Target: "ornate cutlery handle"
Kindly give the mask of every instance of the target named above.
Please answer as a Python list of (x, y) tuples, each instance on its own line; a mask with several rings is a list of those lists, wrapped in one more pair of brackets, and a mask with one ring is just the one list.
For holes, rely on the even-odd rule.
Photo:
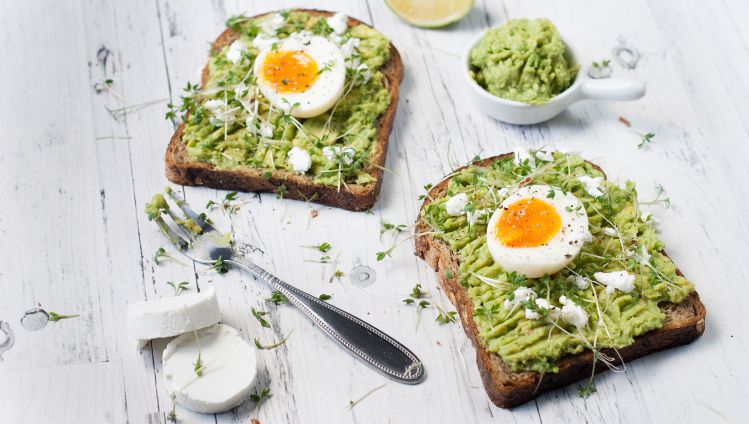
[(409, 349), (383, 332), (368, 323), (281, 280), (245, 258), (235, 258), (228, 262), (252, 273), (286, 296), (290, 302), (303, 312), (326, 333), (360, 359), (393, 380), (408, 384), (419, 384), (425, 376), (423, 364)]

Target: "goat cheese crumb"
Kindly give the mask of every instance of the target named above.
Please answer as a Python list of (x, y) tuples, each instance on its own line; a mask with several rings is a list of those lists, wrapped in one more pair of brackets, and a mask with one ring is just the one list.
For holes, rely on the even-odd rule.
[(295, 146), (288, 152), (289, 163), (292, 165), (293, 170), (302, 174), (306, 173), (310, 169), (312, 162), (311, 157), (308, 151)]
[(464, 193), (460, 193), (453, 196), (445, 203), (445, 208), (448, 215), (453, 216), (458, 216), (462, 215), (465, 207), (468, 201), (468, 196)]
[(359, 47), (361, 40), (358, 38), (352, 37), (347, 40), (341, 45), (340, 49), (344, 59), (349, 59), (355, 51)]
[(559, 308), (553, 305), (544, 298), (539, 298), (534, 301), (539, 309), (540, 308), (544, 310), (548, 310), (549, 316), (550, 317), (555, 320), (559, 318), (561, 311)]
[(534, 290), (530, 288), (526, 287), (519, 287), (514, 291), (514, 295), (513, 300), (505, 299), (503, 306), (507, 309), (512, 309), (518, 306), (522, 303), (528, 300), (536, 298), (536, 294)]
[(606, 235), (613, 237), (617, 236), (617, 230), (611, 227), (603, 227), (602, 230), (602, 232)]
[(261, 33), (275, 35), (280, 28), (285, 24), (286, 20), (280, 13), (276, 13), (272, 18), (264, 20), (260, 25)]
[(606, 273), (602, 272), (598, 272), (594, 274), (594, 278), (600, 283), (606, 286), (606, 292), (610, 294), (617, 290), (627, 293), (632, 291), (634, 287), (635, 276), (625, 271), (615, 271)]
[(273, 138), (273, 130), (272, 126), (267, 123), (263, 122), (261, 122), (259, 126), (259, 131), (261, 136), (265, 138)]
[(601, 186), (603, 179), (602, 177), (592, 177), (585, 175), (576, 178), (582, 183), (586, 193), (593, 197), (600, 197), (604, 192)]
[(565, 296), (560, 296), (559, 301), (563, 306), (560, 315), (562, 320), (580, 329), (586, 325), (588, 321), (588, 315), (581, 307), (570, 300)]
[(488, 216), (488, 211), (484, 209), (480, 209), (472, 212), (466, 212), (468, 224), (473, 225), (480, 220), (485, 217)]
[(641, 245), (640, 249), (639, 258), (639, 262), (641, 265), (645, 265), (649, 264), (651, 257), (645, 245)]
[(588, 288), (590, 284), (589, 280), (581, 276), (572, 276), (572, 279), (576, 287), (581, 290), (584, 290)]
[(226, 56), (228, 60), (235, 64), (240, 60), (243, 54), (246, 50), (244, 44), (239, 40), (235, 40), (229, 47), (227, 51)]
[(536, 158), (543, 161), (548, 162), (550, 162), (554, 160), (553, 156), (552, 151), (548, 150), (540, 150), (536, 151)]
[(344, 14), (339, 12), (328, 18), (327, 19), (328, 26), (333, 30), (335, 34), (340, 35), (344, 33), (348, 28), (348, 16)]
[(261, 51), (269, 49), (275, 43), (279, 42), (279, 39), (273, 35), (261, 32), (257, 35), (253, 41), (253, 46)]

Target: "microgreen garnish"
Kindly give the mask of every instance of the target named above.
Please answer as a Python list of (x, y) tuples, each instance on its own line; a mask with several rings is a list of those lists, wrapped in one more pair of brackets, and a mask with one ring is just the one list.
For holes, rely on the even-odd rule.
[(213, 221), (209, 218), (205, 212), (201, 212), (198, 216), (199, 219), (206, 223), (210, 225), (213, 225)]
[(667, 209), (671, 204), (670, 197), (666, 196), (665, 197), (666, 191), (661, 184), (655, 184), (656, 195), (655, 199), (648, 201), (640, 201), (639, 204), (642, 205), (653, 205), (662, 203)]
[(229, 265), (224, 261), (222, 257), (219, 257), (217, 260), (216, 259), (210, 269), (214, 270), (220, 274), (228, 273), (229, 269)]
[(380, 239), (386, 232), (392, 231), (397, 234), (403, 231), (407, 226), (403, 224), (392, 224), (387, 222), (380, 218)]
[(65, 319), (69, 319), (78, 317), (81, 315), (77, 314), (59, 314), (55, 312), (49, 311), (48, 314), (48, 321), (55, 322)]
[(610, 66), (610, 59), (605, 59), (599, 62), (594, 61), (591, 63), (591, 67), (588, 72), (588, 75), (592, 78), (596, 79), (607, 78), (611, 75), (612, 69)]
[(333, 274), (330, 278), (329, 283), (332, 283), (334, 279), (339, 281), (340, 283), (342, 277), (345, 275), (342, 271), (338, 270), (335, 270)]
[(356, 400), (350, 400), (347, 409), (349, 410), (353, 409), (356, 405), (375, 392), (385, 386), (385, 382), (383, 384), (372, 389), (365, 394), (363, 396)]
[(254, 342), (256, 347), (260, 350), (271, 350), (276, 348), (282, 345), (287, 341), (289, 337), (293, 332), (293, 330), (292, 330), (280, 341), (272, 344), (266, 345), (262, 345), (258, 339), (254, 337)]
[(282, 185), (278, 186), (276, 190), (275, 189), (276, 198), (281, 199), (282, 199), (287, 192), (287, 189), (285, 185), (284, 184), (280, 184)]
[(212, 200), (208, 201), (204, 209), (211, 210), (216, 207), (220, 207), (223, 212), (231, 215), (235, 213), (239, 210), (240, 204), (236, 203), (232, 203), (236, 200), (238, 193), (235, 191), (226, 194), (222, 200), (218, 203)]
[(578, 387), (578, 393), (579, 397), (584, 398), (585, 398), (594, 393), (598, 391), (593, 381), (589, 381), (587, 384)]
[(204, 369), (204, 365), (202, 361), (202, 357), (200, 352), (199, 351), (198, 356), (196, 362), (193, 363), (194, 369), (195, 374), (199, 377), (202, 377)]
[(332, 295), (324, 293), (323, 293), (318, 296), (318, 299), (322, 301), (326, 301), (332, 298)]
[(419, 195), (418, 200), (423, 200), (427, 198), (430, 198), (431, 201), (432, 200), (430, 196), (429, 193), (429, 192), (433, 186), (433, 184), (429, 183), (423, 186), (423, 187), (426, 193), (421, 195)]
[(157, 265), (161, 265), (164, 259), (168, 259), (183, 265), (185, 264), (180, 261), (171, 255), (162, 247), (159, 247), (155, 252), (153, 256), (154, 263)]
[(317, 245), (304, 245), (301, 247), (316, 249), (323, 253), (328, 252), (332, 247), (331, 243), (325, 242), (324, 242)]
[(176, 395), (172, 394), (170, 397), (172, 401), (172, 407), (170, 412), (168, 413), (167, 418), (170, 422), (175, 423), (177, 422), (176, 405)]
[(189, 286), (189, 282), (185, 281), (177, 283), (178, 282), (169, 281), (166, 283), (174, 289), (174, 294), (175, 296), (179, 296), (183, 291), (187, 290)]
[(456, 317), (457, 311), (447, 311), (435, 302), (434, 305), (438, 311), (438, 315), (435, 320), (441, 324), (447, 324), (456, 321)]
[(272, 396), (269, 386), (265, 387), (262, 391), (254, 393), (250, 395), (250, 399), (256, 403), (254, 410), (256, 411), (265, 400)]
[(645, 134), (640, 134), (640, 137), (641, 141), (638, 145), (637, 147), (641, 149), (650, 144), (655, 136), (655, 133), (651, 132), (649, 132)]
[(251, 310), (252, 315), (256, 318), (262, 327), (266, 328), (270, 328), (270, 324), (269, 323), (264, 317), (267, 313), (268, 312), (256, 310), (254, 307)]
[(332, 70), (332, 67), (335, 66), (335, 61), (332, 60), (325, 63), (323, 68), (319, 69), (317, 74), (319, 75), (325, 72)]
[(424, 300), (420, 300), (428, 294), (427, 292), (422, 290), (422, 287), (420, 283), (417, 283), (412, 289), (407, 298), (403, 299), (402, 302), (408, 305), (417, 305), (417, 321), (416, 326), (417, 330), (420, 320), (421, 314), (421, 310), (430, 306), (430, 302)]
[(270, 298), (266, 299), (272, 302), (277, 305), (285, 304), (289, 302), (288, 298), (282, 293), (278, 290), (274, 290)]

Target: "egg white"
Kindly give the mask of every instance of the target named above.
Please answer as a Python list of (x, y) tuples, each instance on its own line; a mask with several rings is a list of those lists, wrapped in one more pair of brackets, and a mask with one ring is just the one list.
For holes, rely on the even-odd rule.
[[(588, 216), (579, 199), (570, 193), (564, 194), (561, 189), (545, 185), (533, 185), (520, 188), (506, 198), (498, 209), (494, 211), (489, 221), (487, 229), (487, 246), (496, 264), (508, 272), (516, 272), (530, 278), (536, 278), (556, 273), (572, 262), (579, 253), (584, 243), (591, 239)], [(561, 219), (561, 229), (546, 244), (535, 247), (508, 247), (501, 243), (496, 233), (496, 225), (508, 206), (518, 201), (530, 198), (535, 198), (547, 202), (554, 208)], [(550, 190), (554, 190), (554, 198), (548, 198)]]
[[(317, 78), (307, 90), (297, 93), (279, 93), (262, 76), (262, 69), (267, 55), (273, 50), (272, 46), (260, 52), (255, 61), (254, 70), (258, 85), (262, 93), (273, 105), (298, 118), (307, 118), (317, 116), (324, 113), (330, 109), (342, 95), (345, 81), (345, 70), (344, 59), (340, 49), (337, 45), (325, 38), (305, 33), (295, 33), (275, 44), (275, 49), (279, 50), (302, 51), (311, 57), (316, 63), (319, 71), (329, 65), (330, 69), (318, 74)], [(294, 104), (298, 105), (290, 108)]]

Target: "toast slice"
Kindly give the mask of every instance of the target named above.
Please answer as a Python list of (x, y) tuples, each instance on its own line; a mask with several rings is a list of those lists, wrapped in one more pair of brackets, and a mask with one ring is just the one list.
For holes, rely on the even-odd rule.
[[(425, 260), (437, 273), (439, 282), (458, 311), (464, 330), (476, 348), (477, 364), (488, 396), (495, 405), (504, 408), (511, 408), (532, 400), (542, 393), (562, 387), (579, 380), (591, 377), (593, 362), (593, 352), (587, 350), (579, 354), (562, 357), (557, 363), (560, 372), (542, 375), (537, 372), (513, 372), (498, 354), (486, 350), (482, 344), (474, 318), (473, 304), (465, 288), (461, 285), (459, 269), (460, 259), (447, 243), (428, 234), (431, 228), (419, 215), (415, 228), (415, 254)], [(666, 316), (663, 327), (635, 337), (636, 342), (618, 351), (623, 360), (628, 361), (662, 350), (692, 342), (704, 332), (706, 311), (695, 291), (679, 304), (668, 303), (659, 305)], [(421, 209), (431, 202), (430, 198), (444, 197), (448, 187), (449, 177), (432, 187)], [(509, 153), (473, 162), (474, 166), (487, 166), (496, 160), (513, 154)], [(599, 363), (595, 368), (596, 373), (608, 370)], [(616, 357), (612, 349), (602, 349), (603, 353)], [(446, 274), (451, 274), (453, 278), (447, 278)], [(590, 164), (600, 171), (600, 167)]]
[[(391, 96), (391, 102), (385, 111), (376, 121), (376, 138), (373, 153), (370, 157), (371, 164), (363, 169), (375, 178), (375, 182), (364, 184), (349, 184), (339, 190), (336, 186), (317, 184), (310, 177), (283, 170), (273, 170), (269, 178), (262, 174), (270, 170), (245, 167), (232, 169), (218, 169), (211, 164), (197, 161), (190, 158), (182, 139), (184, 124), (179, 126), (172, 137), (165, 154), (166, 174), (169, 180), (176, 184), (194, 186), (207, 186), (212, 188), (250, 192), (273, 192), (284, 186), (286, 190), (284, 198), (316, 202), (321, 204), (356, 211), (364, 211), (370, 209), (375, 204), (381, 188), (389, 137), (392, 127), (398, 101), (399, 85), (403, 77), (403, 68), (400, 56), (396, 48), (391, 43), (389, 49), (389, 60), (379, 69), (385, 77), (385, 85)], [(212, 44), (212, 51), (217, 52), (239, 38), (240, 34), (228, 27)], [(333, 12), (306, 9), (295, 10), (319, 16), (332, 16)], [(201, 75), (201, 86), (206, 85), (209, 69), (207, 63)], [(348, 21), (349, 27), (366, 24), (349, 16)]]

